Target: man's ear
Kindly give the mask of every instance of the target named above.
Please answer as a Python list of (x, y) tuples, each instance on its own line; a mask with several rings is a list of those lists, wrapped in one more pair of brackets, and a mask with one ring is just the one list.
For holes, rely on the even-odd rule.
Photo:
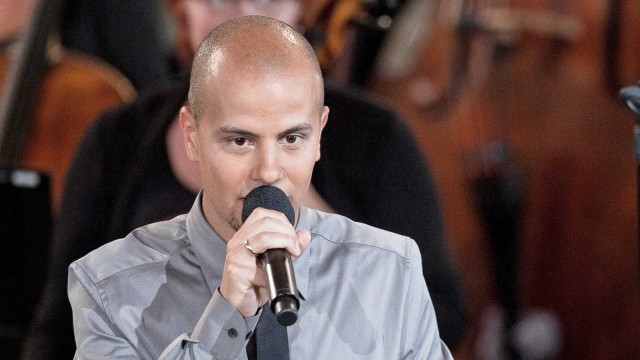
[(188, 106), (183, 106), (180, 111), (179, 120), (181, 129), (182, 129), (184, 139), (187, 153), (190, 160), (195, 161), (199, 161), (199, 154), (197, 125), (195, 121), (195, 117)]
[(320, 143), (322, 132), (328, 120), (328, 116), (330, 111), (329, 107), (325, 106), (323, 106), (321, 118), (320, 136), (319, 137), (318, 148), (316, 157), (316, 161), (319, 161), (321, 157), (320, 144)]

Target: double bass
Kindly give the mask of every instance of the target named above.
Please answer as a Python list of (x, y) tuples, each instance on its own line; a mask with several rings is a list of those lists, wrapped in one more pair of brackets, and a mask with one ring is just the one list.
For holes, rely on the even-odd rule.
[[(429, 29), (413, 62), (397, 73), (375, 72), (364, 86), (397, 106), (409, 121), (433, 168), (440, 192), (451, 247), (469, 297), (470, 328), (455, 356), (461, 359), (519, 358), (517, 344), (510, 343), (511, 328), (532, 315), (543, 313), (553, 319), (556, 332), (539, 330), (529, 349), (539, 351), (551, 343), (548, 359), (638, 359), (639, 353), (639, 321), (636, 188), (632, 148), (633, 120), (616, 97), (621, 87), (640, 79), (639, 44), (640, 20), (637, 0), (586, 1), (566, 0), (490, 0), (426, 1), (437, 9), (423, 19)], [(492, 310), (502, 306), (502, 317)]]
[[(455, 358), (484, 359), (480, 350), (491, 346), (491, 337), (486, 335), (488, 309), (498, 303), (503, 306), (505, 288), (510, 293), (515, 321), (543, 308), (559, 324), (553, 359), (638, 359), (638, 283), (637, 234), (634, 173), (631, 138), (633, 122), (617, 98), (618, 86), (638, 80), (637, 39), (639, 19), (637, 1), (607, 1), (488, 0), (441, 2), (437, 30), (423, 49), (418, 67), (397, 80), (377, 77), (368, 87), (398, 105), (410, 122), (433, 166), (440, 188), (453, 250), (470, 298), (471, 324), (467, 346)], [(491, 188), (479, 186), (479, 180), (506, 175), (502, 190), (518, 196), (505, 198), (516, 207), (505, 214), (516, 218), (515, 224), (495, 226), (502, 230), (510, 228), (514, 239), (511, 288), (501, 286), (493, 259), (489, 214)], [(584, 31), (573, 32), (577, 19)], [(540, 14), (554, 15), (540, 22)], [(458, 14), (457, 21), (451, 21), (451, 14)], [(524, 31), (495, 31), (510, 28)], [(549, 332), (539, 331), (540, 338)]]

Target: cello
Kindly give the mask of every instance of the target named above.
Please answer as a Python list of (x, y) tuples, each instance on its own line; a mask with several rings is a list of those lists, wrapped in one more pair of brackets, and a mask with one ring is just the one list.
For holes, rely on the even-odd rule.
[(34, 169), (49, 173), (52, 179), (52, 204), (57, 208), (66, 171), (76, 144), (89, 121), (106, 109), (131, 99), (136, 95), (133, 88), (127, 79), (113, 68), (94, 58), (63, 49), (54, 35), (57, 18), (64, 4), (62, 0), (39, 1), (34, 6), (33, 14), (27, 28), (16, 43), (12, 52), (5, 50), (0, 55), (0, 79), (4, 79), (0, 101), (0, 165), (9, 168), (20, 167)]
[[(52, 213), (56, 211), (63, 185), (65, 173), (77, 144), (85, 128), (94, 117), (108, 108), (133, 98), (133, 87), (121, 74), (97, 60), (63, 50), (54, 36), (57, 17), (63, 5), (62, 0), (40, 0), (34, 5), (28, 26), (13, 39), (3, 39), (4, 46), (0, 51), (0, 79), (4, 79), (0, 99), (0, 232), (4, 235), (0, 241), (0, 252), (4, 257), (0, 266), (2, 277), (0, 288), (2, 303), (0, 307), (0, 353), (9, 358), (16, 358), (31, 315), (40, 295), (46, 269)], [(3, 3), (4, 9), (28, 9), (32, 5), (30, 1), (12, 1)], [(0, 17), (19, 16), (10, 11), (2, 11)], [(1, 36), (16, 35), (1, 33)]]

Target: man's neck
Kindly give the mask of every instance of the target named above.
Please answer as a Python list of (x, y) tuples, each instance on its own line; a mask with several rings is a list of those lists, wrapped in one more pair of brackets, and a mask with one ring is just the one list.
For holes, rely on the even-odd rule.
[(209, 203), (206, 198), (205, 190), (202, 191), (201, 204), (200, 203), (202, 214), (205, 220), (217, 235), (224, 241), (228, 243), (230, 239), (234, 236), (237, 231), (230, 223), (223, 219), (218, 216), (214, 215), (215, 210), (212, 204)]

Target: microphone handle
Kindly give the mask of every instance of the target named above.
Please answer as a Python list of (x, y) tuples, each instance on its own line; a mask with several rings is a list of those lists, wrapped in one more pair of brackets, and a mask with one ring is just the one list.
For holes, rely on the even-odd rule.
[(293, 325), (297, 320), (299, 304), (298, 293), (293, 266), (290, 253), (283, 249), (268, 249), (262, 256), (262, 262), (267, 278), (267, 285), (271, 302), (271, 309), (280, 323), (285, 326)]

